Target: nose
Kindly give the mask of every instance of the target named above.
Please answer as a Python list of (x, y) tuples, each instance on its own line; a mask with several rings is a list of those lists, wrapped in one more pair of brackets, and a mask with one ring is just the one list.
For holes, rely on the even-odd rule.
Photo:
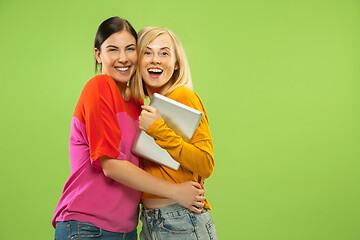
[(159, 56), (156, 54), (154, 54), (152, 59), (152, 63), (155, 64), (160, 64), (161, 62)]
[(119, 60), (119, 62), (124, 64), (125, 63), (129, 60), (128, 59), (125, 52), (121, 51), (120, 52), (118, 62)]

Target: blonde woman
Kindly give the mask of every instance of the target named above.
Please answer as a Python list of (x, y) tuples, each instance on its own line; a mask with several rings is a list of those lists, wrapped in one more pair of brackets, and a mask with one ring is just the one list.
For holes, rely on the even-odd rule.
[[(135, 78), (130, 82), (134, 97), (143, 99), (147, 96), (151, 99), (155, 92), (203, 112), (203, 116), (198, 128), (189, 142), (185, 141), (165, 124), (155, 108), (148, 106), (142, 106), (142, 111), (139, 120), (139, 128), (154, 138), (157, 144), (167, 151), (177, 161), (181, 164), (180, 168), (176, 171), (149, 161), (144, 160), (144, 170), (153, 175), (174, 183), (180, 183), (188, 181), (195, 181), (204, 186), (204, 180), (212, 174), (214, 168), (213, 151), (213, 144), (209, 128), (208, 119), (205, 109), (200, 99), (192, 89), (192, 83), (189, 66), (182, 46), (175, 34), (165, 28), (153, 27), (146, 27), (139, 32), (138, 47), (138, 67)], [(139, 238), (144, 239), (217, 239), (216, 229), (209, 213), (210, 207), (209, 202), (205, 199), (201, 214), (195, 213), (183, 207), (172, 200), (149, 193), (144, 192), (142, 196), (143, 207), (141, 217), (143, 228)]]

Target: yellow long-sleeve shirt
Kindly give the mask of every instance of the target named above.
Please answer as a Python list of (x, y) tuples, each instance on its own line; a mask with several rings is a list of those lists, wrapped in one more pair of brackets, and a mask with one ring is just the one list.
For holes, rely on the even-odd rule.
[[(165, 96), (202, 112), (203, 112), (203, 116), (198, 127), (189, 143), (185, 141), (171, 129), (167, 127), (163, 119), (156, 120), (147, 130), (146, 133), (154, 138), (156, 143), (170, 154), (172, 158), (180, 163), (180, 168), (176, 171), (167, 167), (160, 165), (148, 160), (144, 160), (144, 170), (153, 175), (171, 182), (178, 183), (189, 181), (197, 181), (204, 187), (204, 179), (208, 178), (212, 173), (214, 169), (213, 148), (213, 144), (209, 128), (208, 118), (204, 107), (199, 97), (191, 90), (185, 87), (179, 87)], [(163, 198), (149, 193), (143, 193), (142, 198), (144, 199), (155, 198)], [(205, 209), (212, 209), (206, 199), (205, 204)]]

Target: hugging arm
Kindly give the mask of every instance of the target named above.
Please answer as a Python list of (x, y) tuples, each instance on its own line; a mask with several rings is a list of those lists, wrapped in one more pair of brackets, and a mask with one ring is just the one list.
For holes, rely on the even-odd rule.
[(113, 179), (127, 186), (143, 192), (148, 192), (160, 196), (172, 199), (181, 205), (197, 213), (202, 212), (197, 208), (203, 207), (205, 203), (200, 203), (206, 199), (203, 195), (205, 191), (204, 191), (199, 183), (193, 182), (187, 182), (179, 184), (171, 183), (165, 180), (155, 177), (129, 162), (125, 160), (112, 159), (105, 156), (100, 158), (100, 163), (104, 173), (108, 177)]

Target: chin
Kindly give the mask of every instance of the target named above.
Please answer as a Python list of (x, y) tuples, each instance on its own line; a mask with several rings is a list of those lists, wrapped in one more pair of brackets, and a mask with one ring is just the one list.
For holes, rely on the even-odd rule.
[(115, 78), (115, 80), (114, 78), (115, 82), (125, 84), (128, 82), (129, 82), (130, 78), (128, 79)]

